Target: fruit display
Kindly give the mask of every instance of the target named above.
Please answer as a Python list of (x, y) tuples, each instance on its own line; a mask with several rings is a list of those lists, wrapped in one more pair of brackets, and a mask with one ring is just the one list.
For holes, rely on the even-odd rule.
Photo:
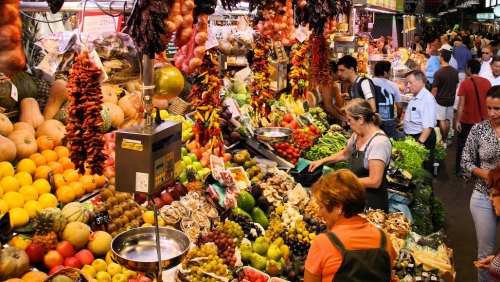
[(217, 276), (223, 277), (232, 281), (233, 277), (229, 272), (228, 264), (224, 264), (224, 260), (218, 256), (218, 248), (209, 244), (203, 244), (203, 245), (194, 247), (188, 252), (182, 263), (182, 268), (181, 273), (189, 279), (189, 281), (217, 281)]

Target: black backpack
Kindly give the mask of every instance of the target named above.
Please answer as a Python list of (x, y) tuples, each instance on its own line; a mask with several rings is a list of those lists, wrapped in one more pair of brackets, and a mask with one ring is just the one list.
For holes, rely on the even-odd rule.
[[(383, 120), (387, 120), (394, 119), (395, 114), (394, 113), (394, 101), (395, 99), (393, 94), (389, 92), (385, 89), (379, 86), (375, 85), (371, 79), (364, 77), (362, 77), (357, 85), (357, 91), (358, 95), (365, 99), (365, 96), (362, 89), (361, 85), (364, 80), (368, 80), (373, 91), (376, 105), (376, 109), (378, 113), (382, 115)], [(387, 109), (389, 111), (384, 110), (381, 114), (380, 108)], [(386, 113), (390, 114), (388, 117)]]

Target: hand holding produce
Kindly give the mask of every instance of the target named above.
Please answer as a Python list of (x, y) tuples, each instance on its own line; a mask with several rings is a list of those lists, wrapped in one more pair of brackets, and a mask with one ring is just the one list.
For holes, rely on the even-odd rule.
[(3, 73), (9, 76), (13, 76), (24, 69), (25, 63), (25, 58), (21, 46), (21, 34), (22, 24), (19, 11), (19, 0), (4, 0), (0, 2), (0, 73)]

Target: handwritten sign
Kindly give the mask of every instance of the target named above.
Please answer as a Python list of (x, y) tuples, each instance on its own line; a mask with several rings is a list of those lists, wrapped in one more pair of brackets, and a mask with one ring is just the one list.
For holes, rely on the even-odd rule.
[[(81, 32), (88, 34), (101, 34), (105, 32), (119, 32), (121, 29), (122, 15), (115, 17), (113, 17), (101, 12), (85, 12), (84, 17), (82, 11), (79, 15), (79, 19), (80, 27)], [(120, 12), (113, 12), (112, 15), (118, 15)]]
[(96, 225), (99, 226), (103, 224), (106, 224), (110, 222), (110, 218), (108, 212), (109, 211), (101, 211), (103, 212), (96, 213), (93, 218)]
[(287, 60), (287, 56), (283, 45), (281, 41), (274, 41), (275, 50), (277, 57), (277, 58), (279, 62), (282, 62)]

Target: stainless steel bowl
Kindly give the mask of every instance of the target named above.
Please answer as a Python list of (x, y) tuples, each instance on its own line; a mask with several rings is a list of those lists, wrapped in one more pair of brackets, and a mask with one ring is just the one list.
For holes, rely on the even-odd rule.
[(263, 127), (256, 129), (254, 132), (255, 137), (259, 140), (264, 142), (273, 144), (287, 141), (289, 139), (293, 132), (291, 129), (278, 127)]
[[(153, 273), (157, 271), (158, 260), (157, 255), (155, 231), (155, 226), (130, 229), (124, 232), (115, 237), (111, 243), (111, 248), (113, 252), (115, 260), (122, 265), (133, 270), (149, 273)], [(178, 230), (165, 227), (159, 227), (162, 267), (164, 269), (168, 269), (179, 264), (189, 249), (190, 241), (186, 234)]]

